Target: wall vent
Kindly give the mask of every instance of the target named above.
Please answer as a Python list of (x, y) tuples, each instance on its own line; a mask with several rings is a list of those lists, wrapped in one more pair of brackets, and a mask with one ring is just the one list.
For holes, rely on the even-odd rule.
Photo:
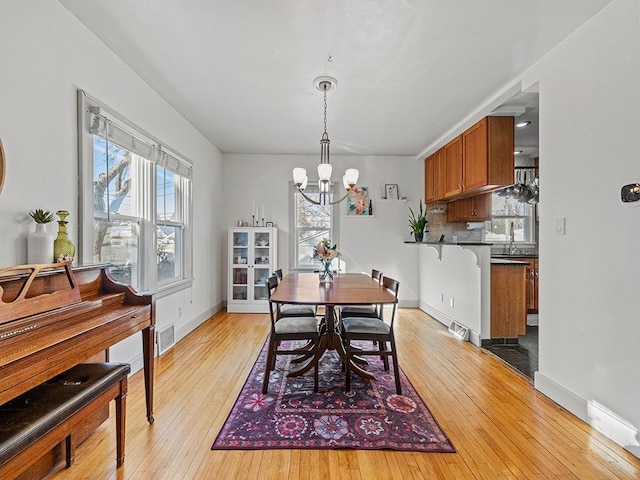
[(175, 342), (175, 328), (173, 324), (168, 327), (162, 330), (157, 332), (157, 339), (158, 351), (159, 355), (161, 355), (170, 348), (174, 346)]

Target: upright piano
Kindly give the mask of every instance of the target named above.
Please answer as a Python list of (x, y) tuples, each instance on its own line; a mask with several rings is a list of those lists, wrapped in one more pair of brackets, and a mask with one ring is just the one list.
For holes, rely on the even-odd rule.
[(138, 332), (142, 332), (147, 421), (153, 424), (153, 381), (154, 359), (155, 305), (153, 294), (138, 293), (130, 287), (117, 283), (110, 274), (108, 264), (101, 264), (73, 267), (68, 262), (48, 265), (25, 265), (0, 269), (0, 405), (103, 351), (108, 361), (108, 347)]

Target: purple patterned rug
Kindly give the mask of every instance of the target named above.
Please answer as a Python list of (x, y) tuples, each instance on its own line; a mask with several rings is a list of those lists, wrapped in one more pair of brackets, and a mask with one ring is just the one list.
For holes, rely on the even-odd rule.
[(261, 394), (266, 349), (264, 347), (211, 449), (333, 449), (342, 448), (365, 449), (386, 449), (429, 452), (455, 452), (455, 449), (405, 375), (400, 370), (403, 395), (396, 395), (392, 368), (386, 373), (379, 357), (367, 357), (369, 364), (366, 368), (375, 375), (375, 380), (365, 380), (353, 374), (350, 393), (344, 391), (345, 377), (337, 354), (330, 350), (321, 359), (319, 375), (319, 393), (313, 393), (313, 371), (296, 378), (287, 378), (291, 357), (279, 356), (270, 380), (268, 395)]

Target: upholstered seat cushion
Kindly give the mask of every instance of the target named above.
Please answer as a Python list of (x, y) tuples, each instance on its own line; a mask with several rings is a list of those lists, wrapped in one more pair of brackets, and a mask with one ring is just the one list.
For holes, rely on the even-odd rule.
[(111, 363), (78, 364), (77, 365), (48, 381), (12, 400), (0, 407), (0, 461), (4, 462), (33, 443), (40, 437), (88, 404), (116, 383), (127, 377), (131, 367), (127, 364)]
[(376, 318), (356, 317), (350, 317), (342, 319), (342, 327), (345, 332), (349, 334), (374, 334), (387, 335), (390, 331), (390, 326), (384, 322)]
[(306, 305), (284, 304), (279, 307), (280, 316), (289, 317), (311, 316), (315, 316), (315, 308), (312, 306)]
[(375, 305), (351, 305), (347, 306), (342, 306), (341, 311), (343, 317), (356, 317), (360, 316), (371, 317), (377, 317), (377, 309)]
[(277, 335), (286, 334), (311, 333), (317, 332), (317, 323), (315, 317), (310, 317), (284, 317), (275, 322), (274, 327)]

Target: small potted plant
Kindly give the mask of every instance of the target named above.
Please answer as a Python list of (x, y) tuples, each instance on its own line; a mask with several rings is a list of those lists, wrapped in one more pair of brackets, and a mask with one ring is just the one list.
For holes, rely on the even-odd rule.
[(422, 242), (423, 240), (424, 232), (427, 231), (426, 228), (428, 221), (426, 217), (426, 211), (423, 210), (422, 202), (420, 198), (419, 211), (417, 215), (414, 212), (410, 206), (409, 209), (410, 213), (409, 218), (409, 224), (413, 233), (416, 242)]
[(53, 263), (53, 245), (54, 241), (53, 237), (46, 229), (46, 224), (54, 221), (54, 216), (50, 211), (46, 211), (42, 209), (37, 209), (29, 212), (29, 214), (36, 224), (36, 228), (34, 232), (30, 233), (27, 238), (27, 253), (28, 263), (33, 264), (44, 264)]

